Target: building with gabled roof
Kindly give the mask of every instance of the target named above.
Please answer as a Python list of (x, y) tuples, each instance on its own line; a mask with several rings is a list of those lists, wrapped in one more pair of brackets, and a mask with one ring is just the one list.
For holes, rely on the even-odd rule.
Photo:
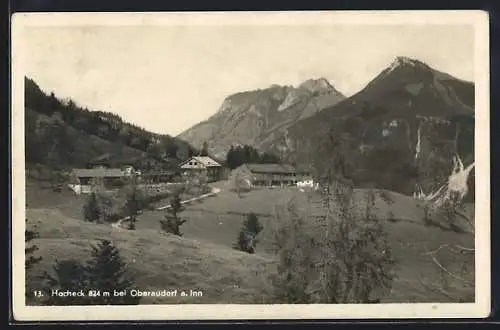
[(193, 173), (202, 174), (206, 175), (209, 181), (216, 181), (220, 180), (221, 175), (223, 166), (210, 157), (206, 156), (194, 156), (183, 162), (178, 165), (183, 173), (187, 175), (188, 174)]
[(269, 164), (244, 164), (233, 170), (231, 175), (238, 176), (250, 186), (256, 187), (261, 186), (287, 186), (296, 184), (303, 174), (302, 171), (298, 172), (295, 167), (289, 164), (282, 164), (273, 163)]

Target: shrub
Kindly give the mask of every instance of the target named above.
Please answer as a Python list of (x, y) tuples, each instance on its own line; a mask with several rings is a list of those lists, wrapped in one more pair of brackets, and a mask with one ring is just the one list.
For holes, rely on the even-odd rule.
[(256, 242), (255, 234), (250, 232), (244, 228), (242, 228), (239, 233), (237, 239), (237, 241), (233, 244), (233, 248), (240, 251), (246, 252), (252, 254), (255, 252)]

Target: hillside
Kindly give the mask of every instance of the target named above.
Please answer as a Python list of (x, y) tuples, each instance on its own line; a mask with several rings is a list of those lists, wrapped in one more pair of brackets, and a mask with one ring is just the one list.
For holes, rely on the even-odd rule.
[(58, 98), (52, 92), (47, 96), (32, 79), (25, 78), (25, 121), (26, 163), (31, 164), (42, 164), (50, 167), (83, 166), (91, 159), (107, 154), (112, 155), (111, 160), (118, 165), (123, 163), (137, 165), (167, 157), (177, 161), (189, 157), (194, 150), (189, 144), (173, 137), (149, 132), (134, 125), (125, 122), (118, 116), (109, 112), (95, 111), (80, 107), (70, 100), (64, 101)]
[[(460, 172), (462, 163), (465, 168), (474, 163), (474, 84), (457, 79), (447, 74), (440, 72), (417, 60), (402, 57), (398, 57), (363, 89), (354, 95), (290, 126), (285, 136), (277, 138), (262, 146), (266, 150), (286, 150), (287, 157), (298, 163), (313, 163), (320, 168), (325, 168), (330, 158), (324, 156), (332, 153), (331, 145), (341, 140), (345, 142), (349, 160), (351, 164), (349, 176), (359, 184), (367, 184), (408, 194), (421, 190), (427, 194), (436, 190), (445, 183), (452, 173)], [(473, 192), (473, 167), (471, 174), (468, 178), (469, 192)]]
[(178, 137), (190, 143), (199, 149), (204, 142), (208, 142), (209, 151), (217, 157), (224, 158), (231, 145), (249, 145), (258, 149), (269, 141), (279, 138), (286, 138), (286, 129), (300, 120), (313, 115), (319, 111), (335, 104), (344, 98), (325, 78), (307, 80), (297, 87), (274, 85), (265, 89), (237, 93), (226, 98), (217, 113), (206, 120), (181, 133)]
[[(310, 213), (308, 207), (308, 195), (295, 189), (276, 189), (251, 191), (242, 198), (227, 190), (227, 183), (216, 183), (222, 190), (220, 194), (202, 202), (188, 205), (181, 216), (188, 221), (182, 228), (184, 237), (167, 236), (160, 232), (158, 220), (164, 217), (164, 212), (147, 211), (139, 216), (138, 226), (135, 231), (119, 230), (108, 225), (92, 224), (83, 221), (78, 196), (64, 195), (33, 187), (27, 198), (29, 206), (27, 210), (28, 228), (35, 227), (41, 236), (33, 241), (39, 248), (35, 255), (44, 257), (28, 277), (33, 287), (44, 287), (36, 275), (51, 270), (55, 260), (75, 259), (84, 260), (89, 257), (90, 246), (100, 239), (110, 239), (115, 243), (136, 276), (136, 287), (141, 290), (190, 289), (203, 291), (203, 297), (146, 299), (140, 303), (261, 303), (270, 302), (272, 290), (271, 277), (275, 270), (275, 262), (271, 252), (270, 230), (273, 226), (273, 208), (294, 197), (300, 206), (300, 210), (309, 216), (319, 216), (325, 211), (320, 207)], [(401, 194), (384, 192), (393, 202), (389, 204), (381, 197), (376, 200), (377, 216), (389, 220), (385, 224), (396, 265), (396, 277), (392, 290), (382, 297), (382, 302), (390, 303), (413, 302), (442, 302), (459, 297), (469, 300), (474, 296), (474, 288), (452, 279), (446, 284), (449, 297), (424, 285), (438, 285), (444, 280), (439, 268), (426, 253), (447, 245), (474, 246), (474, 235), (457, 233), (443, 227), (425, 226), (422, 220), (423, 210), (417, 201)], [(251, 255), (233, 250), (232, 246), (247, 212), (257, 212), (264, 228), (258, 244), (256, 254)], [(474, 282), (474, 255), (455, 253), (443, 249), (437, 257), (450, 271)], [(356, 194), (361, 199), (365, 191), (357, 190)], [(474, 211), (471, 204), (468, 213)], [(361, 200), (357, 205), (363, 209)]]
[(141, 304), (162, 303), (235, 303), (252, 302), (259, 303), (258, 299), (266, 293), (266, 280), (258, 274), (270, 272), (265, 269), (272, 266), (270, 259), (257, 255), (251, 255), (221, 246), (195, 240), (165, 235), (156, 229), (136, 231), (119, 231), (110, 226), (85, 223), (81, 220), (66, 217), (57, 210), (41, 209), (29, 209), (26, 214), (29, 220), (28, 227), (36, 226), (40, 236), (36, 243), (39, 248), (37, 254), (43, 256), (42, 262), (36, 267), (31, 280), (36, 287), (43, 287), (35, 275), (41, 275), (45, 271), (51, 272), (55, 261), (68, 259), (85, 260), (89, 258), (91, 245), (98, 243), (98, 239), (110, 239), (120, 249), (132, 272), (137, 277), (136, 286), (137, 290), (193, 290), (202, 291), (203, 296), (194, 298), (148, 297), (142, 299)]

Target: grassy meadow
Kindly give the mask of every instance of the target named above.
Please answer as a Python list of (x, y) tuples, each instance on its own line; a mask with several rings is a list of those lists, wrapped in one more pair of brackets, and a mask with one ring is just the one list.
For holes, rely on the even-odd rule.
[[(159, 220), (164, 217), (165, 211), (145, 211), (138, 217), (136, 231), (113, 228), (106, 224), (92, 224), (84, 222), (81, 210), (85, 197), (72, 195), (72, 191), (54, 192), (29, 183), (27, 187), (27, 210), (28, 226), (36, 226), (40, 236), (35, 242), (43, 259), (35, 268), (36, 273), (51, 269), (55, 259), (86, 258), (90, 250), (90, 244), (101, 238), (113, 239), (137, 277), (136, 285), (139, 290), (190, 289), (203, 291), (203, 296), (194, 298), (143, 298), (140, 303), (263, 303), (272, 301), (272, 287), (269, 280), (275, 268), (267, 227), (273, 219), (274, 206), (294, 197), (302, 210), (320, 218), (323, 213), (318, 195), (300, 191), (294, 187), (279, 189), (263, 189), (247, 192), (240, 197), (229, 189), (229, 183), (224, 181), (210, 184), (222, 190), (217, 195), (186, 205), (180, 217), (188, 221), (180, 228), (184, 235), (180, 237), (165, 234), (160, 231)], [(474, 287), (465, 287), (461, 281), (446, 275), (427, 253), (447, 244), (474, 247), (474, 236), (466, 233), (457, 233), (443, 227), (425, 225), (423, 221), (424, 210), (417, 201), (407, 196), (390, 192), (385, 192), (393, 202), (389, 203), (383, 198), (376, 198), (377, 217), (388, 220), (385, 224), (393, 254), (396, 260), (396, 277), (391, 291), (380, 299), (383, 303), (419, 302), (443, 302), (461, 299), (474, 300)], [(255, 254), (248, 254), (231, 249), (243, 221), (249, 212), (256, 213), (264, 227)], [(474, 281), (474, 255), (454, 253), (442, 248), (436, 255), (441, 265), (470, 281)], [(357, 190), (355, 194), (361, 210), (364, 190)]]

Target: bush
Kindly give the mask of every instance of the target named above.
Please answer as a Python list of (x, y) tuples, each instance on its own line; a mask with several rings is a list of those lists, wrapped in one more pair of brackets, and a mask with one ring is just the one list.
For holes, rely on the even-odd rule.
[(252, 254), (255, 252), (256, 242), (255, 234), (250, 232), (244, 228), (242, 228), (239, 233), (237, 239), (237, 241), (233, 244), (233, 248), (240, 251), (246, 252)]

